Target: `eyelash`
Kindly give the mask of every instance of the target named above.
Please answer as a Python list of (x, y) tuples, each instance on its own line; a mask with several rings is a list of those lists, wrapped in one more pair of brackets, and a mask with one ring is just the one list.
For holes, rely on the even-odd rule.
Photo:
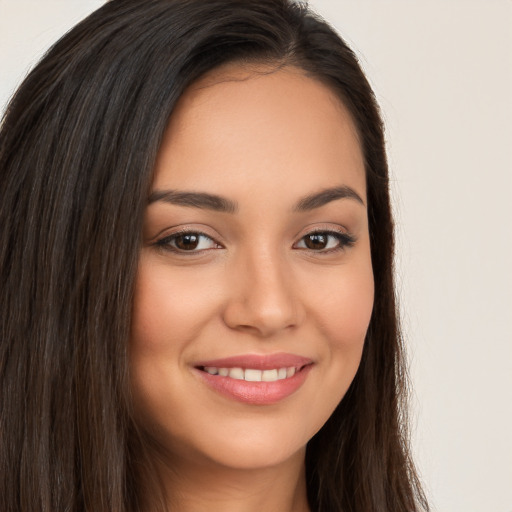
[[(337, 245), (333, 247), (327, 249), (323, 249), (317, 250), (306, 247), (304, 249), (312, 251), (312, 252), (324, 254), (329, 253), (340, 251), (353, 246), (356, 241), (354, 236), (345, 232), (338, 231), (334, 230), (327, 230), (317, 229), (309, 232), (300, 239), (299, 242), (305, 241), (306, 237), (317, 236), (321, 235), (327, 237), (327, 239), (332, 238), (336, 239)], [(329, 242), (326, 243), (329, 245)]]
[(181, 238), (188, 236), (195, 236), (201, 239), (207, 239), (214, 243), (218, 248), (223, 247), (216, 242), (213, 238), (206, 234), (199, 231), (184, 230), (172, 234), (161, 239), (156, 241), (154, 245), (163, 250), (168, 251), (174, 252), (180, 254), (192, 254), (201, 252), (205, 250), (209, 250), (211, 249), (189, 250), (181, 249), (172, 245), (172, 243)]
[[(215, 248), (222, 248), (222, 246), (211, 237), (203, 232), (190, 230), (184, 230), (172, 234), (156, 241), (154, 244), (157, 248), (167, 251), (173, 252), (182, 255), (188, 255), (197, 254)], [(309, 236), (317, 236), (321, 235), (327, 237), (327, 247), (329, 244), (329, 238), (334, 238), (337, 242), (337, 246), (326, 249), (312, 249), (307, 247), (299, 248), (302, 250), (307, 250), (314, 253), (325, 254), (341, 251), (353, 246), (356, 241), (354, 236), (344, 232), (333, 230), (318, 229), (309, 232), (299, 239), (298, 243), (302, 242)], [(197, 250), (196, 248), (191, 250), (181, 249), (172, 245), (176, 240), (186, 236), (195, 236), (199, 238), (199, 245), (201, 239), (209, 239), (216, 247), (205, 248)]]

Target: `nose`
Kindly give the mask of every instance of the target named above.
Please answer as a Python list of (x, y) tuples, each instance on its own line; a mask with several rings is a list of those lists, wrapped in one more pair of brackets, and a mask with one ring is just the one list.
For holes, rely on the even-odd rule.
[(229, 297), (223, 313), (224, 322), (230, 328), (254, 334), (264, 339), (282, 331), (293, 329), (301, 323), (303, 316), (303, 312), (289, 264), (277, 255), (266, 253), (259, 253), (241, 259), (229, 275), (229, 284), (230, 290)]

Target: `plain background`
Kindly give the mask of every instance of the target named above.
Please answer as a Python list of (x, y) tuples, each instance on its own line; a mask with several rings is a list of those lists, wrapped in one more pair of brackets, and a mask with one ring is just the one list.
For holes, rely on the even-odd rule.
[[(414, 393), (412, 399), (412, 433), (417, 462), (435, 511), (443, 512), (512, 512), (512, 155), (512, 2), (508, 0), (312, 0), (309, 4), (334, 25), (359, 56), (379, 99), (386, 124), (394, 204), (398, 233), (397, 274)], [(4, 109), (10, 95), (44, 50), (76, 22), (104, 2), (97, 0), (0, 0), (0, 111)]]

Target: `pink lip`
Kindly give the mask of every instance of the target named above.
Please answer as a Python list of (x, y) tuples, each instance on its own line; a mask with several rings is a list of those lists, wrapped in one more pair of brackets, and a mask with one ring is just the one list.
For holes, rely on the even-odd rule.
[[(195, 365), (196, 373), (210, 388), (231, 399), (253, 405), (270, 405), (280, 401), (297, 391), (305, 381), (313, 365), (313, 360), (292, 354), (280, 353), (262, 356), (250, 354), (214, 360), (202, 361)], [(233, 368), (237, 367), (245, 369), (249, 368), (262, 370), (289, 367), (297, 368), (295, 375), (289, 378), (270, 382), (250, 382), (217, 375), (212, 375), (202, 370), (207, 366), (221, 368)]]
[(201, 361), (194, 364), (195, 367), (205, 367), (230, 368), (238, 367), (243, 368), (250, 368), (263, 370), (288, 367), (294, 367), (298, 368), (310, 364), (314, 361), (308, 358), (292, 354), (284, 353), (277, 353), (265, 355), (249, 354), (218, 359)]

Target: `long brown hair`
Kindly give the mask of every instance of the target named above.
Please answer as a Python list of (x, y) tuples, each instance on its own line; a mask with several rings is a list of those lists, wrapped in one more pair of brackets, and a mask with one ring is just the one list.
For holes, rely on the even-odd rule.
[(8, 106), (0, 132), (0, 509), (5, 512), (32, 511), (136, 511), (142, 505), (144, 462), (140, 455), (143, 443), (131, 416), (127, 349), (133, 290), (141, 239), (142, 220), (160, 141), (178, 98), (195, 79), (225, 62), (254, 61), (298, 66), (336, 91), (352, 115), (359, 134), (366, 165), (369, 225), (375, 286), (375, 301), (360, 368), (346, 395), (324, 427), (308, 444), (306, 458), (308, 497), (312, 510), (326, 512), (414, 512), (428, 508), (409, 454), (405, 413), (406, 378), (396, 311), (393, 278), (393, 232), (382, 122), (374, 96), (353, 52), (330, 27), (301, 4), (286, 0), (111, 0), (58, 41), (26, 79)]

